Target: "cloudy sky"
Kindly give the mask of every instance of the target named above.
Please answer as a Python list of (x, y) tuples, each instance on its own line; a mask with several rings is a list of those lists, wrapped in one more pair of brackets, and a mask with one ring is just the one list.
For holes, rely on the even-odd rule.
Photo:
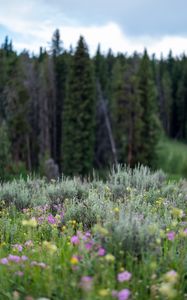
[(170, 48), (177, 55), (187, 51), (187, 19), (186, 15), (187, 7), (187, 0), (0, 0), (0, 43), (2, 43), (6, 34), (13, 39), (14, 47), (19, 51), (25, 48), (36, 53), (38, 52), (39, 46), (48, 47), (52, 34), (56, 28), (60, 29), (64, 47), (69, 48), (70, 44), (75, 46), (80, 34), (84, 35), (89, 46), (90, 52), (93, 54), (99, 42), (104, 53), (108, 48), (112, 48), (114, 52), (126, 52), (131, 53), (135, 50), (142, 52), (146, 46), (150, 54), (153, 53), (167, 55)]

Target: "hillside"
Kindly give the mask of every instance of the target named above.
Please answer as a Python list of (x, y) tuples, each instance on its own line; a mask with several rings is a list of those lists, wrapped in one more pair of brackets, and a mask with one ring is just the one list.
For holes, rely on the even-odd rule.
[(129, 299), (147, 300), (154, 299), (169, 299), (182, 300), (186, 299), (187, 289), (187, 281), (186, 277), (187, 267), (187, 221), (186, 217), (187, 209), (187, 190), (185, 181), (169, 183), (163, 172), (152, 173), (148, 168), (140, 167), (134, 170), (119, 167), (116, 171), (112, 171), (105, 182), (98, 179), (83, 182), (78, 178), (47, 182), (42, 179), (22, 180), (5, 183), (0, 186), (0, 235), (1, 239), (0, 250), (0, 299), (6, 300), (11, 299), (37, 300), (46, 299), (55, 300), (85, 299), (89, 300), (112, 299), (124, 300)]

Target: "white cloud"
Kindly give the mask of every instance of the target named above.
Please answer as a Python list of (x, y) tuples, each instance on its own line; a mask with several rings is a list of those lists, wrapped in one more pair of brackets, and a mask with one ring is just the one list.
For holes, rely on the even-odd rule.
[(48, 47), (53, 33), (56, 28), (60, 29), (65, 48), (68, 48), (72, 44), (74, 48), (80, 35), (84, 36), (89, 46), (92, 55), (100, 42), (102, 50), (106, 52), (110, 47), (115, 52), (126, 52), (131, 53), (134, 51), (142, 52), (145, 47), (147, 48), (150, 54), (155, 53), (159, 56), (160, 54), (167, 55), (170, 49), (176, 54), (180, 54), (187, 50), (187, 38), (176, 36), (166, 36), (158, 39), (148, 36), (133, 37), (124, 34), (124, 32), (116, 22), (109, 22), (104, 25), (96, 26), (81, 26), (74, 20), (68, 18), (54, 7), (47, 5), (44, 0), (34, 0), (30, 1), (22, 0), (20, 5), (20, 0), (8, 1), (7, 2), (0, 0), (1, 11), (0, 12), (0, 25), (2, 25), (6, 28), (16, 37), (13, 41), (16, 49), (21, 50), (24, 48), (38, 53), (39, 46)]

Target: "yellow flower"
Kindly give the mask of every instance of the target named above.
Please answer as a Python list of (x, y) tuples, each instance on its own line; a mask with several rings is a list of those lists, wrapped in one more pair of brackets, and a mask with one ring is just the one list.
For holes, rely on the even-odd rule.
[(77, 265), (79, 262), (78, 258), (76, 256), (72, 256), (71, 260), (70, 261), (72, 265)]
[(105, 260), (109, 262), (114, 262), (115, 261), (115, 257), (111, 254), (107, 254), (105, 257)]
[(167, 297), (168, 299), (172, 299), (176, 297), (177, 296), (177, 292), (173, 287), (171, 283), (162, 283), (159, 289), (159, 291), (162, 295)]
[(50, 253), (51, 254), (55, 253), (57, 250), (57, 246), (56, 245), (51, 243), (47, 241), (45, 241), (44, 240), (43, 245)]
[(118, 207), (116, 207), (112, 210), (116, 213), (120, 213), (118, 212), (120, 211)]
[(97, 224), (96, 226), (95, 224), (94, 230), (95, 232), (100, 234), (104, 236), (107, 236), (109, 232), (107, 232), (109, 231), (101, 226), (102, 225)]
[(30, 220), (23, 220), (22, 223), (23, 226), (34, 227), (38, 226), (37, 225), (37, 222), (35, 218), (31, 218)]
[(100, 290), (99, 290), (98, 294), (100, 295), (98, 296), (105, 297), (109, 295), (109, 290), (107, 289), (102, 289)]
[(184, 214), (183, 210), (181, 209), (176, 208), (172, 208), (172, 215), (177, 218), (182, 218)]
[(178, 281), (179, 277), (178, 273), (176, 271), (172, 270), (168, 272), (164, 275), (164, 280), (168, 282), (169, 283), (174, 284)]

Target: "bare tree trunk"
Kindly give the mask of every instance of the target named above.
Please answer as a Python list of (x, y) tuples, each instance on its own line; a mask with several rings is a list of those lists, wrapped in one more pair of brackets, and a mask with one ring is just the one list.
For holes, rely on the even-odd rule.
[(107, 131), (109, 138), (111, 146), (111, 149), (113, 157), (113, 162), (116, 167), (118, 163), (117, 160), (117, 154), (116, 147), (112, 131), (110, 121), (108, 114), (108, 113), (106, 105), (106, 101), (103, 96), (100, 83), (97, 79), (97, 90), (99, 98), (104, 115)]

